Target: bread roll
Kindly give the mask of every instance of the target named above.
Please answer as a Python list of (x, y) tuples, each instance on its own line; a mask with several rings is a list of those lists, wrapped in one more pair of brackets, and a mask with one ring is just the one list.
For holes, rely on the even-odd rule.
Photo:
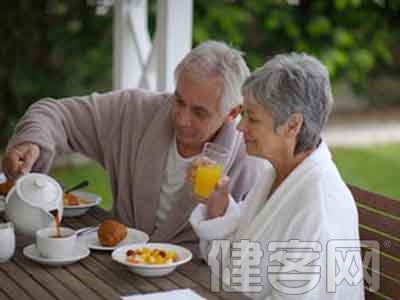
[(124, 239), (127, 235), (127, 230), (126, 226), (114, 220), (109, 219), (101, 223), (97, 232), (99, 241), (102, 246), (112, 247), (116, 245)]

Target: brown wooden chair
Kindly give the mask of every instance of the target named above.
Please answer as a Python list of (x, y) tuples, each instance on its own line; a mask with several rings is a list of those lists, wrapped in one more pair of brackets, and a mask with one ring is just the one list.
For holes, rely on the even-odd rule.
[(356, 201), (359, 213), (360, 231), (360, 236), (361, 240), (374, 240), (379, 242), (380, 248), (380, 270), (373, 270), (368, 266), (367, 272), (378, 272), (380, 279), (380, 287), (377, 292), (369, 291), (366, 284), (366, 299), (370, 300), (377, 299), (400, 299), (400, 201), (367, 191), (354, 186), (348, 185)]

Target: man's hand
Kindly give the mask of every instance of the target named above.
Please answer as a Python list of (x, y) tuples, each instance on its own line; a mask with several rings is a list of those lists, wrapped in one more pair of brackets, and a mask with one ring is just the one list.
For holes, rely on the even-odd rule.
[(8, 179), (15, 180), (20, 176), (30, 172), (34, 164), (38, 158), (40, 154), (40, 149), (38, 145), (31, 143), (22, 143), (10, 149), (5, 155), (2, 162), (3, 169)]

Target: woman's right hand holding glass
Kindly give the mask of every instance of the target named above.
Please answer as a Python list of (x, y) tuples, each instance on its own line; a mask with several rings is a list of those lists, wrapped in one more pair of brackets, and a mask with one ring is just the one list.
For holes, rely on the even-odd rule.
[(186, 177), (186, 181), (193, 186), (193, 197), (199, 202), (207, 205), (207, 218), (210, 219), (224, 215), (229, 203), (229, 176), (222, 176), (222, 167), (207, 157), (202, 157), (194, 160), (187, 172)]

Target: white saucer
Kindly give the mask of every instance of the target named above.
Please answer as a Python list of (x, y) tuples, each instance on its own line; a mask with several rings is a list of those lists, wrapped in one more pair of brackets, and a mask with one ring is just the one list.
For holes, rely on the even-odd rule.
[(131, 228), (127, 228), (127, 235), (124, 240), (123, 240), (114, 247), (110, 247), (102, 246), (99, 241), (97, 234), (97, 230), (91, 230), (79, 236), (79, 232), (87, 229), (84, 228), (77, 231), (78, 235), (78, 240), (85, 246), (91, 249), (96, 250), (110, 251), (122, 246), (139, 243), (145, 243), (149, 240), (149, 236), (145, 232), (135, 229)]
[(90, 250), (82, 246), (77, 246), (76, 249), (76, 253), (71, 257), (56, 259), (54, 259), (42, 257), (39, 253), (38, 249), (36, 248), (36, 244), (32, 244), (28, 246), (26, 246), (23, 250), (23, 254), (30, 259), (38, 263), (51, 266), (61, 266), (71, 264), (89, 256), (90, 252)]

